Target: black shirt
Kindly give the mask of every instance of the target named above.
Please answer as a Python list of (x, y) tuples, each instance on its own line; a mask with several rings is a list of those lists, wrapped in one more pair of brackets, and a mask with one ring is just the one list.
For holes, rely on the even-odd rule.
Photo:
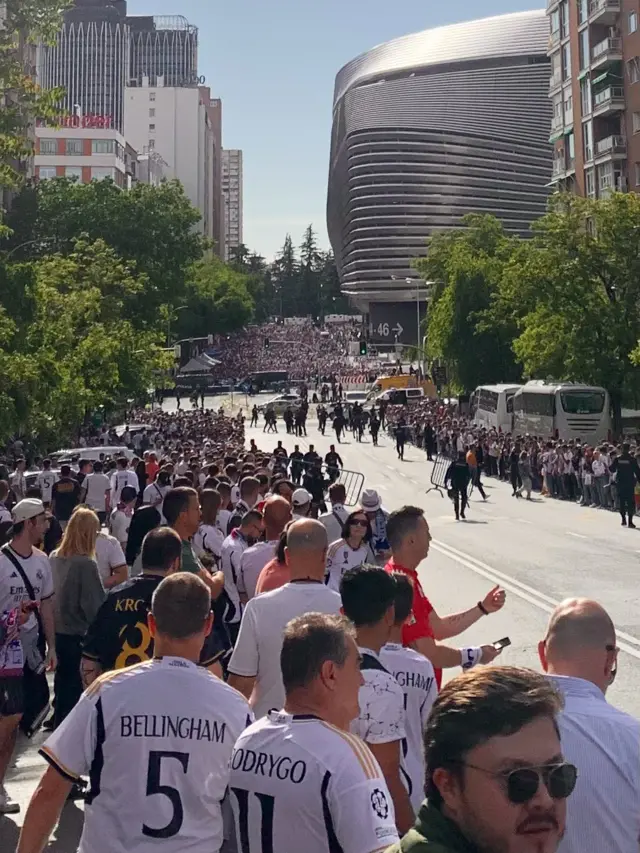
[(52, 502), (55, 502), (55, 515), (59, 521), (68, 521), (80, 500), (81, 488), (77, 481), (70, 477), (62, 477), (52, 486)]
[(627, 492), (633, 492), (635, 486), (636, 478), (640, 483), (640, 470), (637, 460), (628, 453), (623, 453), (612, 461), (610, 465), (610, 471), (617, 474), (617, 484), (619, 490)]
[[(88, 630), (83, 643), (83, 657), (99, 662), (103, 671), (119, 669), (149, 660), (153, 657), (154, 645), (147, 624), (147, 614), (150, 609), (153, 593), (165, 577), (161, 575), (144, 574), (129, 580), (110, 591)], [(225, 649), (221, 648), (214, 631), (205, 640), (200, 659), (200, 665), (209, 666), (224, 654)]]

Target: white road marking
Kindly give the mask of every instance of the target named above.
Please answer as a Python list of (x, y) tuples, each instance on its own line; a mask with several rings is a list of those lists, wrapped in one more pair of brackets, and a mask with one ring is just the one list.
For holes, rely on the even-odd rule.
[[(506, 575), (494, 568), (447, 544), (440, 541), (432, 540), (431, 547), (435, 550), (455, 561), (479, 575), (484, 576), (495, 584), (499, 584), (504, 588), (530, 604), (548, 613), (552, 613), (559, 602), (541, 592)], [(616, 627), (619, 648), (640, 661), (640, 640), (620, 630)]]
[(387, 469), (394, 472), (396, 471), (396, 469), (395, 467), (390, 465), (386, 465)]
[(566, 531), (567, 535), (575, 537), (575, 538), (588, 539), (588, 537), (582, 534), (580, 534), (570, 531)]
[(517, 518), (516, 521), (524, 524), (533, 525), (533, 522), (527, 519)]

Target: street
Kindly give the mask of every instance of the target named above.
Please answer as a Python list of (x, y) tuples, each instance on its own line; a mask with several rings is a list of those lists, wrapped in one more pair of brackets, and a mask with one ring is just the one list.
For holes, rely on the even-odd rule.
[[(640, 561), (640, 531), (621, 529), (618, 515), (538, 497), (531, 502), (511, 497), (510, 485), (493, 480), (483, 481), (489, 498), (485, 504), (474, 490), (466, 521), (455, 522), (451, 500), (435, 491), (427, 493), (431, 468), (423, 452), (407, 444), (404, 462), (398, 461), (393, 440), (381, 433), (380, 446), (375, 449), (369, 439), (360, 445), (349, 434), (340, 446), (329, 428), (322, 438), (314, 420), (307, 425), (308, 437), (299, 439), (286, 434), (283, 422), (278, 421), (278, 434), (264, 434), (262, 418), (258, 428), (247, 428), (247, 444), (252, 437), (260, 448), (272, 450), (280, 438), (289, 452), (297, 442), (304, 452), (311, 443), (323, 457), (334, 442), (346, 468), (365, 474), (365, 486), (379, 491), (388, 510), (410, 503), (424, 508), (434, 537), (429, 556), (419, 569), (423, 587), (440, 615), (470, 608), (493, 586), (500, 583), (508, 592), (504, 611), (481, 620), (452, 644), (477, 645), (510, 636), (512, 643), (497, 660), (502, 663), (538, 667), (537, 644), (544, 634), (546, 619), (556, 603), (571, 595), (595, 598), (607, 608), (618, 629), (618, 644), (621, 650), (618, 679), (607, 696), (613, 704), (640, 717), (640, 611), (637, 605), (637, 574)], [(37, 755), (37, 743), (23, 743), (6, 782), (9, 791), (22, 805), (22, 814), (0, 818), (0, 851), (13, 852), (29, 798), (45, 765)], [(66, 807), (62, 821), (46, 850), (61, 853), (75, 853), (82, 822), (81, 804)], [(253, 400), (237, 399), (248, 417)], [(207, 401), (218, 408), (220, 399)], [(170, 400), (165, 407), (173, 410), (175, 403)]]

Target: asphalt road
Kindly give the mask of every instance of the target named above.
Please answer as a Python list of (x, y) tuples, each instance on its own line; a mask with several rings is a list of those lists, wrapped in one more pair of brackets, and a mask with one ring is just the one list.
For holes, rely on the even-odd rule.
[[(557, 602), (574, 595), (595, 598), (607, 608), (617, 626), (620, 654), (618, 679), (608, 694), (609, 701), (640, 718), (640, 614), (637, 579), (640, 568), (640, 531), (621, 529), (617, 514), (541, 498), (529, 502), (511, 497), (511, 487), (490, 479), (484, 484), (489, 498), (485, 504), (474, 491), (466, 521), (455, 522), (451, 501), (434, 491), (427, 493), (432, 467), (422, 452), (408, 444), (404, 462), (398, 460), (392, 439), (381, 435), (380, 446), (374, 449), (369, 439), (360, 445), (349, 435), (338, 448), (346, 468), (364, 473), (366, 486), (378, 490), (390, 510), (407, 503), (424, 507), (434, 538), (429, 556), (419, 569), (424, 588), (440, 615), (472, 607), (495, 583), (507, 589), (507, 602), (502, 612), (482, 619), (455, 642), (461, 645), (478, 645), (509, 636), (513, 642), (499, 657), (500, 662), (538, 668), (537, 645), (544, 634), (547, 617)], [(23, 743), (6, 782), (10, 792), (23, 806), (21, 815), (0, 818), (0, 852), (13, 853), (26, 806), (44, 766), (37, 754), (37, 744)], [(322, 456), (336, 439), (329, 429), (323, 438), (313, 422), (308, 425), (308, 437), (299, 439), (287, 435), (280, 420), (277, 435), (263, 433), (263, 426), (247, 430), (247, 440), (254, 437), (258, 446), (270, 451), (280, 438), (288, 451), (298, 442), (304, 450), (312, 443)], [(82, 807), (72, 804), (65, 809), (62, 820), (47, 850), (59, 853), (75, 853), (82, 823)], [(230, 399), (206, 401), (218, 407), (222, 401), (228, 411)], [(247, 412), (245, 397), (233, 401)]]

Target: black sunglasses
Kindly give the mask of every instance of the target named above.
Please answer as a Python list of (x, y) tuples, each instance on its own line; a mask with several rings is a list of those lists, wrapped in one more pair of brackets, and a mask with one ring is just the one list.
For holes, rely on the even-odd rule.
[(566, 763), (552, 764), (535, 767), (519, 768), (512, 771), (496, 773), (467, 763), (463, 765), (480, 771), (495, 778), (502, 779), (506, 784), (506, 791), (508, 799), (515, 804), (522, 804), (531, 800), (537, 794), (541, 778), (552, 799), (567, 799), (575, 788), (578, 773), (576, 766)]

